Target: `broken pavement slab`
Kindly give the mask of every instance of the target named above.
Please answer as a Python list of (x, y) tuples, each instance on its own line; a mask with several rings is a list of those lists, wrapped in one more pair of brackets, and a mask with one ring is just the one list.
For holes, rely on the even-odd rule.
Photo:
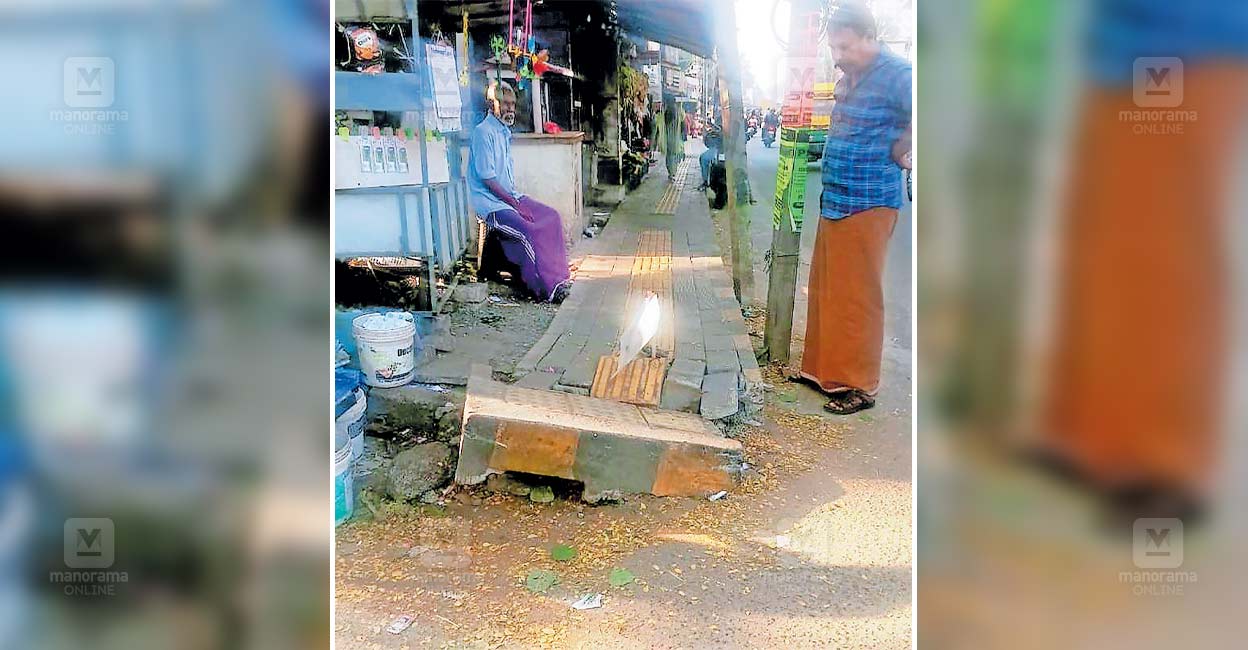
[(701, 360), (678, 358), (671, 366), (662, 387), (660, 407), (667, 410), (697, 413), (702, 399), (702, 387), (705, 371), (705, 363)]
[(703, 390), (700, 408), (702, 417), (709, 420), (717, 420), (729, 417), (736, 414), (739, 410), (738, 391), (739, 376), (734, 372), (718, 372), (705, 375), (703, 382)]
[(455, 479), (460, 484), (478, 484), (494, 473), (516, 471), (575, 480), (584, 483), (583, 499), (592, 502), (626, 493), (649, 493), (664, 496), (703, 496), (734, 487), (742, 471), (742, 444), (722, 436), (714, 426), (696, 415), (634, 406), (596, 398), (525, 388), (493, 381), (484, 366), (473, 366), (464, 413), (460, 454)]

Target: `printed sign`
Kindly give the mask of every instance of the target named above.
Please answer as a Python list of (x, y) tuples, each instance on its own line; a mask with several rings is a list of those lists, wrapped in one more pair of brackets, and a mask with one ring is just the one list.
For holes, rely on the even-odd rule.
[(452, 47), (428, 43), (425, 49), (432, 77), (434, 101), (439, 130), (446, 131), (459, 130), (461, 104), (460, 89), (454, 51)]
[(800, 233), (804, 219), (805, 201), (805, 190), (807, 178), (808, 134), (803, 130), (784, 129), (790, 133), (791, 139), (786, 141), (782, 138), (778, 161), (776, 181), (776, 193), (773, 208), (773, 228), (778, 230), (786, 218), (793, 231)]

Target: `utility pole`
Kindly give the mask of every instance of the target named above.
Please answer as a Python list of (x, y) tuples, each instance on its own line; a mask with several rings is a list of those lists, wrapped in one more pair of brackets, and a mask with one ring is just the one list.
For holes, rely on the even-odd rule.
[(809, 112), (803, 105), (813, 88), (817, 57), (819, 2), (815, 0), (791, 0), (789, 42), (787, 56), (789, 77), (782, 112), (781, 146), (777, 171), (776, 195), (773, 212), (773, 236), (770, 256), (763, 361), (786, 363), (790, 360), (795, 295), (800, 251), (801, 229), (805, 207), (804, 202), (808, 135), (810, 131)]
[(726, 176), (728, 195), (726, 209), (730, 224), (732, 272), (734, 293), (743, 306), (748, 304), (754, 293), (751, 245), (749, 230), (749, 189), (745, 143), (740, 62), (734, 6), (727, 2), (719, 13), (718, 72), (721, 86), (726, 92), (721, 91), (721, 103), (727, 94), (727, 105), (721, 109), (723, 120), (723, 144), (726, 163)]

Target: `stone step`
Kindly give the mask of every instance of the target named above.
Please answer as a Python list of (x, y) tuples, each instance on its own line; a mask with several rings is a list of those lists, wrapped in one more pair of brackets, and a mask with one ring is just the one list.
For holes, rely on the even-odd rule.
[(723, 437), (714, 426), (697, 415), (636, 406), (591, 397), (525, 388), (493, 381), (487, 366), (476, 365), (469, 380), (456, 478), (459, 484), (478, 484), (494, 473), (515, 471), (574, 480), (584, 483), (583, 498), (590, 503), (628, 493), (648, 493), (663, 496), (703, 496), (735, 487), (742, 470), (742, 447), (737, 441)]

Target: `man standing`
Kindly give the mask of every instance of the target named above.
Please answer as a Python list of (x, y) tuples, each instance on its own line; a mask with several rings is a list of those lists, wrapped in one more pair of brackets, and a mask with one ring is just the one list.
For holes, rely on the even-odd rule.
[(902, 169), (910, 169), (911, 65), (879, 44), (874, 18), (864, 6), (847, 2), (831, 17), (828, 34), (832, 57), (844, 74), (835, 87), (835, 102), (823, 154), (819, 225), (810, 275), (808, 322), (800, 377), (816, 383), (830, 398), (824, 409), (836, 414), (849, 414), (874, 406), (880, 375), (884, 322), (882, 280), (888, 241), (895, 227), (902, 198)]
[(540, 301), (561, 302), (570, 290), (571, 282), (560, 215), (554, 209), (518, 192), (515, 185), (513, 161), (510, 151), (511, 127), (515, 123), (516, 92), (506, 83), (498, 83), (491, 113), (475, 127), (471, 135), (468, 180), (472, 207), (488, 228), (487, 236), (492, 237), (499, 243), (507, 261), (519, 269), (520, 279), (534, 298)]
[(683, 122), (683, 115), (680, 107), (674, 96), (669, 94), (663, 94), (663, 101), (665, 120), (665, 150), (666, 166), (669, 176), (669, 181), (675, 181), (678, 167), (684, 156), (684, 142), (682, 138), (681, 129)]
[(769, 108), (763, 120), (764, 128), (773, 127), (778, 130), (780, 126), (780, 118), (774, 108)]

